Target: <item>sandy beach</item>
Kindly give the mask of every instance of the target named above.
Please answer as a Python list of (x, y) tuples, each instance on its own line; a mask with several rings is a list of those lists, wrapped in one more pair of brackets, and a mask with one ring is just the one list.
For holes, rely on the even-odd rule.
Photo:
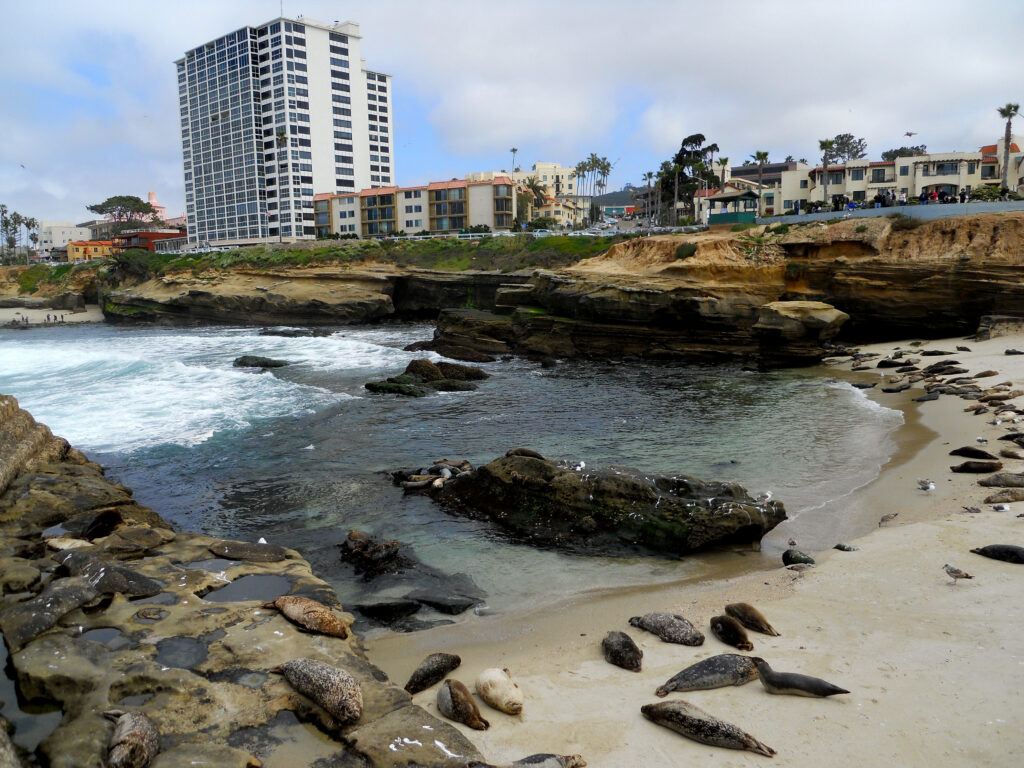
[[(802, 575), (782, 567), (778, 556), (788, 536), (784, 523), (765, 540), (762, 554), (749, 559), (761, 568), (738, 576), (590, 594), (557, 606), (520, 615), (482, 616), (465, 623), (407, 635), (391, 634), (366, 642), (371, 659), (401, 686), (425, 655), (439, 651), (458, 653), (464, 661), (452, 676), (472, 687), (477, 674), (486, 667), (508, 667), (526, 694), (523, 714), (513, 718), (479, 703), (492, 727), (483, 733), (460, 726), (492, 762), (505, 763), (536, 752), (579, 753), (595, 768), (700, 764), (743, 766), (760, 764), (768, 757), (698, 744), (646, 720), (639, 712), (642, 704), (682, 699), (736, 725), (777, 750), (773, 765), (786, 765), (1009, 766), (1024, 760), (1024, 740), (1017, 721), (1024, 710), (1024, 604), (1019, 595), (1024, 566), (983, 558), (969, 550), (994, 543), (1024, 545), (1024, 501), (998, 513), (981, 501), (995, 490), (978, 486), (979, 475), (950, 473), (949, 467), (962, 461), (948, 452), (986, 436), (991, 453), (1011, 444), (996, 441), (1012, 424), (991, 425), (992, 412), (979, 417), (963, 410), (972, 403), (951, 395), (920, 404), (911, 399), (924, 393), (921, 384), (899, 394), (880, 393), (881, 384), (868, 392), (877, 402), (905, 411), (906, 424), (896, 432), (897, 450), (876, 480), (843, 500), (835, 539), (860, 548), (851, 553), (799, 543), (819, 564)], [(822, 677), (852, 692), (827, 699), (769, 695), (760, 683), (655, 698), (653, 690), (683, 668), (716, 654), (736, 652), (710, 634), (707, 623), (731, 601), (757, 605), (782, 636), (774, 637), (749, 632), (755, 651), (778, 670)], [(950, 349), (965, 343), (973, 350), (950, 357), (923, 357), (920, 365), (955, 359), (972, 374), (995, 368), (1001, 375), (978, 380), (982, 386), (1008, 381), (1024, 386), (1024, 357), (1004, 355), (1004, 349), (1024, 346), (1024, 337), (1005, 336), (982, 342), (932, 341), (918, 349)], [(656, 610), (684, 614), (708, 636), (701, 647), (673, 646), (628, 625), (628, 617)], [(611, 630), (627, 631), (645, 653), (641, 673), (627, 672), (604, 661), (600, 641)], [(836, 376), (888, 380), (888, 369), (840, 375), (847, 363), (835, 367)], [(947, 562), (975, 576), (952, 585), (942, 568)], [(415, 701), (436, 714), (436, 687), (415, 695)], [(736, 573), (735, 554), (715, 555), (723, 574)], [(908, 344), (886, 343), (862, 348), (886, 355), (898, 347), (912, 354)], [(1024, 461), (1003, 459), (1005, 472), (1024, 471)], [(935, 480), (933, 492), (918, 490), (917, 477)], [(888, 512), (899, 516), (881, 528), (876, 522)], [(867, 532), (858, 538), (843, 537), (846, 530)], [(971, 504), (983, 508), (979, 514), (962, 511)]]
[[(104, 316), (100, 305), (87, 304), (85, 310), (74, 311), (46, 309), (10, 308), (0, 308), (0, 328), (28, 317), (29, 327), (36, 327), (59, 324), (104, 322)], [(55, 322), (52, 318), (58, 318), (60, 322)], [(47, 320), (48, 314), (51, 320), (48, 324)]]

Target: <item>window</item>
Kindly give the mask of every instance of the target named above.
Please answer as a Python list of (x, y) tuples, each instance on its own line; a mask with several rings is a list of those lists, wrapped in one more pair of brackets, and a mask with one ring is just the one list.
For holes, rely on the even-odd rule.
[(856, 181), (862, 181), (864, 177), (864, 169), (851, 169), (851, 180)]
[(800, 189), (804, 189), (808, 188), (808, 180), (806, 179), (801, 179), (800, 182)]
[(854, 191), (852, 197), (853, 201), (858, 202), (864, 201), (866, 199), (866, 195), (865, 191)]
[(977, 164), (974, 162), (968, 162), (968, 175), (972, 175), (976, 173), (976, 168)]
[(871, 170), (871, 183), (881, 183), (886, 181), (886, 172), (885, 168), (876, 168)]

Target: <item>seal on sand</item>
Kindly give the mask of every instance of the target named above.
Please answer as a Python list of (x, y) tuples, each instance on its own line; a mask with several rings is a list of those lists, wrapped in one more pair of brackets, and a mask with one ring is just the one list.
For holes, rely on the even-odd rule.
[(620, 631), (610, 631), (602, 641), (602, 651), (605, 659), (610, 663), (625, 669), (637, 672), (641, 671), (643, 653), (629, 635)]
[(977, 554), (990, 558), (1012, 563), (1024, 564), (1024, 547), (1014, 545), (998, 544), (995, 544), (969, 550), (973, 553)]
[(110, 710), (103, 713), (104, 717), (113, 721), (116, 725), (108, 746), (108, 765), (112, 768), (146, 768), (160, 751), (160, 736), (154, 724), (144, 714), (117, 710)]
[(719, 640), (740, 650), (750, 651), (754, 648), (741, 624), (733, 616), (722, 615), (713, 617), (710, 621), (710, 627), (712, 632)]
[(485, 730), (489, 728), (489, 722), (482, 717), (476, 704), (468, 688), (462, 683), (453, 679), (446, 679), (437, 691), (437, 706), (440, 713), (447, 718), (464, 724), (476, 730)]
[(405, 686), (405, 690), (410, 694), (415, 694), (443, 680), (447, 674), (461, 665), (461, 659), (458, 655), (446, 653), (434, 653), (426, 657), (412, 674)]
[(272, 672), (282, 674), (293, 688), (313, 701), (324, 709), (341, 725), (353, 724), (361, 718), (363, 702), (361, 686), (358, 680), (346, 670), (326, 663), (307, 658), (299, 658), (274, 668)]
[(735, 619), (741, 624), (748, 629), (772, 636), (779, 636), (779, 634), (759, 611), (748, 603), (733, 603), (725, 606), (725, 613)]
[(704, 635), (698, 630), (684, 616), (662, 612), (652, 612), (640, 616), (636, 616), (629, 619), (630, 625), (652, 633), (665, 642), (694, 646), (702, 645), (704, 641)]
[(531, 755), (520, 759), (512, 763), (500, 766), (474, 761), (467, 764), (466, 768), (584, 768), (588, 765), (581, 755), (559, 755), (544, 753)]
[(697, 707), (682, 700), (643, 705), (641, 713), (650, 720), (695, 741), (713, 746), (750, 751), (770, 757), (776, 754), (775, 750), (734, 725), (718, 719)]
[(756, 657), (755, 661), (762, 684), (769, 693), (795, 695), (810, 697), (825, 697), (840, 694), (850, 693), (848, 691), (821, 679), (803, 674), (775, 672), (763, 659)]
[(475, 682), (475, 688), (478, 695), (489, 705), (494, 708), (511, 715), (517, 715), (522, 712), (524, 701), (522, 691), (518, 684), (513, 682), (509, 669), (489, 668), (482, 671), (478, 676)]
[(657, 689), (655, 693), (657, 697), (664, 697), (671, 692), (682, 692), (743, 685), (759, 677), (754, 658), (738, 654), (721, 654), (700, 661), (682, 670)]
[(348, 637), (348, 627), (351, 622), (343, 622), (328, 606), (306, 597), (285, 595), (277, 598), (271, 602), (264, 604), (263, 608), (277, 608), (288, 620), (313, 632), (345, 639)]

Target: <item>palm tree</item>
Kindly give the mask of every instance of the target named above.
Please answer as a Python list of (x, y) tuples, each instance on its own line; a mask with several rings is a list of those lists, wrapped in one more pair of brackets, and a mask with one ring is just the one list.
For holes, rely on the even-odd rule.
[(1008, 189), (1009, 154), (1011, 141), (1012, 123), (1012, 119), (1019, 114), (1019, 104), (1013, 103), (1008, 103), (1003, 107), (997, 109), (999, 115), (1006, 120), (1004, 139), (1002, 189)]
[(31, 233), (38, 227), (38, 221), (32, 217), (23, 217), (22, 224), (26, 231), (26, 264), (29, 264), (29, 248), (28, 243), (38, 239), (39, 238)]
[(643, 176), (644, 181), (646, 182), (647, 190), (647, 194), (645, 200), (645, 222), (649, 223), (652, 199), (651, 201), (651, 185), (650, 183), (654, 176), (654, 172), (646, 172)]
[(831, 139), (823, 139), (819, 141), (819, 148), (823, 153), (822, 162), (823, 166), (824, 192), (824, 203), (827, 211), (831, 204), (828, 192), (828, 182), (829, 184), (828, 170), (829, 154), (835, 150), (835, 142)]
[(539, 208), (543, 206), (544, 198), (546, 187), (540, 182), (538, 176), (528, 176), (525, 182), (525, 186), (529, 192), (533, 195), (534, 199), (535, 207)]
[(763, 218), (763, 168), (765, 163), (769, 162), (769, 153), (766, 151), (757, 151), (751, 157), (758, 165), (758, 192), (759, 196), (758, 207), (758, 216)]
[(720, 185), (723, 189), (726, 182), (725, 173), (727, 167), (729, 163), (729, 158), (725, 156), (720, 156), (718, 161), (721, 171), (720, 181)]
[(512, 157), (512, 173), (514, 174), (516, 170), (515, 165), (515, 157), (519, 149), (513, 146), (510, 150)]

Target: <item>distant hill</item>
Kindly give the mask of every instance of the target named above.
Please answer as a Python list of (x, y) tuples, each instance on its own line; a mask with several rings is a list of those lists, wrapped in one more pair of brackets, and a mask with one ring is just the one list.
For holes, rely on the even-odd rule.
[(619, 191), (607, 193), (593, 198), (594, 202), (601, 206), (620, 206), (632, 204), (632, 189), (628, 189)]

